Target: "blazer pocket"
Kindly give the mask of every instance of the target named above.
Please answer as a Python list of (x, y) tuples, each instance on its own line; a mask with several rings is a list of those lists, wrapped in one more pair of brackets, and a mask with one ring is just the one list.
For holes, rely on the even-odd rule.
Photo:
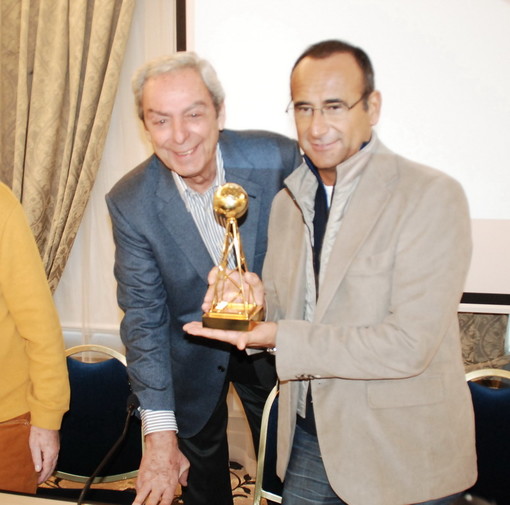
[(442, 402), (444, 398), (443, 380), (439, 377), (433, 377), (431, 378), (421, 378), (399, 379), (388, 381), (369, 382), (367, 385), (367, 393), (368, 403), (370, 407), (376, 409), (409, 407), (436, 404)]
[(349, 268), (348, 275), (365, 276), (370, 276), (385, 272), (393, 268), (394, 254), (392, 248), (379, 253), (367, 256), (359, 256), (353, 260)]

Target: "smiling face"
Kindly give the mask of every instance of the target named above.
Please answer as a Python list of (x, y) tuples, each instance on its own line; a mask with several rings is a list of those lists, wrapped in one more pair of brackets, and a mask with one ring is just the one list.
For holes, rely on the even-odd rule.
[[(381, 101), (379, 92), (374, 91), (364, 100), (354, 106), (341, 118), (327, 117), (318, 109), (308, 118), (295, 119), (300, 146), (318, 169), (325, 184), (332, 185), (336, 180), (336, 166), (349, 158), (359, 151), (363, 143), (370, 140), (372, 127), (378, 122)], [(294, 105), (308, 105), (315, 108), (334, 103), (355, 104), (364, 93), (363, 73), (353, 56), (348, 53), (336, 53), (328, 57), (319, 59), (306, 57), (296, 66), (291, 77), (291, 92)]]
[(216, 149), (220, 131), (224, 125), (224, 104), (216, 111), (211, 95), (198, 72), (190, 68), (183, 68), (172, 72), (155, 76), (148, 79), (143, 88), (142, 103), (144, 123), (155, 153), (165, 166), (179, 174), (192, 189), (201, 192), (206, 191), (213, 183), (216, 173)]

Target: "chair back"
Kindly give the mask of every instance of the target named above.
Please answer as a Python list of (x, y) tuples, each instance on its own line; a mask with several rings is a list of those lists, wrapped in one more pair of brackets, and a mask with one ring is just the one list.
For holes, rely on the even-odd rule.
[(262, 498), (277, 503), (281, 503), (282, 499), (283, 486), (282, 482), (276, 473), (277, 445), (278, 396), (278, 386), (275, 386), (267, 398), (262, 417), (261, 424), (261, 430), (257, 464), (257, 472), (255, 484), (253, 505), (260, 505)]
[(471, 393), (473, 402), (475, 417), (478, 478), (474, 486), (466, 492), (500, 505), (510, 504), (510, 487), (509, 483), (510, 469), (510, 401), (510, 371), (498, 369), (483, 369), (470, 372), (466, 375)]
[[(64, 416), (61, 429), (61, 446), (55, 476), (77, 482), (84, 482), (93, 473), (121, 435), (127, 418), (127, 403), (131, 390), (127, 373), (125, 357), (120, 353), (107, 347), (95, 345), (83, 345), (69, 348), (66, 353), (71, 392), (70, 409)], [(142, 456), (142, 440), (140, 420), (134, 415), (130, 420), (126, 439), (94, 482), (108, 482), (130, 478), (136, 476)], [(102, 361), (85, 361), (76, 359), (76, 355), (90, 352), (102, 355)]]

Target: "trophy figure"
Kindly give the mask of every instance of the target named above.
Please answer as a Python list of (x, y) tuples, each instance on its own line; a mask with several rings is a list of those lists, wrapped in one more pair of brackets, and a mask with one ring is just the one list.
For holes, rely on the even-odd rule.
[[(248, 195), (242, 187), (234, 183), (226, 183), (218, 188), (214, 194), (213, 203), (214, 210), (225, 222), (226, 231), (222, 254), (218, 267), (218, 273), (214, 288), (213, 298), (210, 310), (203, 315), (202, 322), (205, 327), (242, 331), (249, 331), (262, 316), (262, 307), (254, 304), (252, 289), (244, 280), (243, 273), (248, 271), (241, 240), (237, 219), (243, 216), (248, 206)], [(235, 268), (229, 268), (229, 259), (233, 255), (235, 262)]]

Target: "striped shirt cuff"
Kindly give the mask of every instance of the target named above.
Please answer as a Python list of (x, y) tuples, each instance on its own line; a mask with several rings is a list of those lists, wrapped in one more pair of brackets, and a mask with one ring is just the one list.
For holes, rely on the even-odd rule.
[(173, 431), (178, 432), (177, 422), (173, 411), (144, 409), (140, 408), (139, 410), (142, 423), (142, 432), (144, 436), (154, 432), (167, 431)]

